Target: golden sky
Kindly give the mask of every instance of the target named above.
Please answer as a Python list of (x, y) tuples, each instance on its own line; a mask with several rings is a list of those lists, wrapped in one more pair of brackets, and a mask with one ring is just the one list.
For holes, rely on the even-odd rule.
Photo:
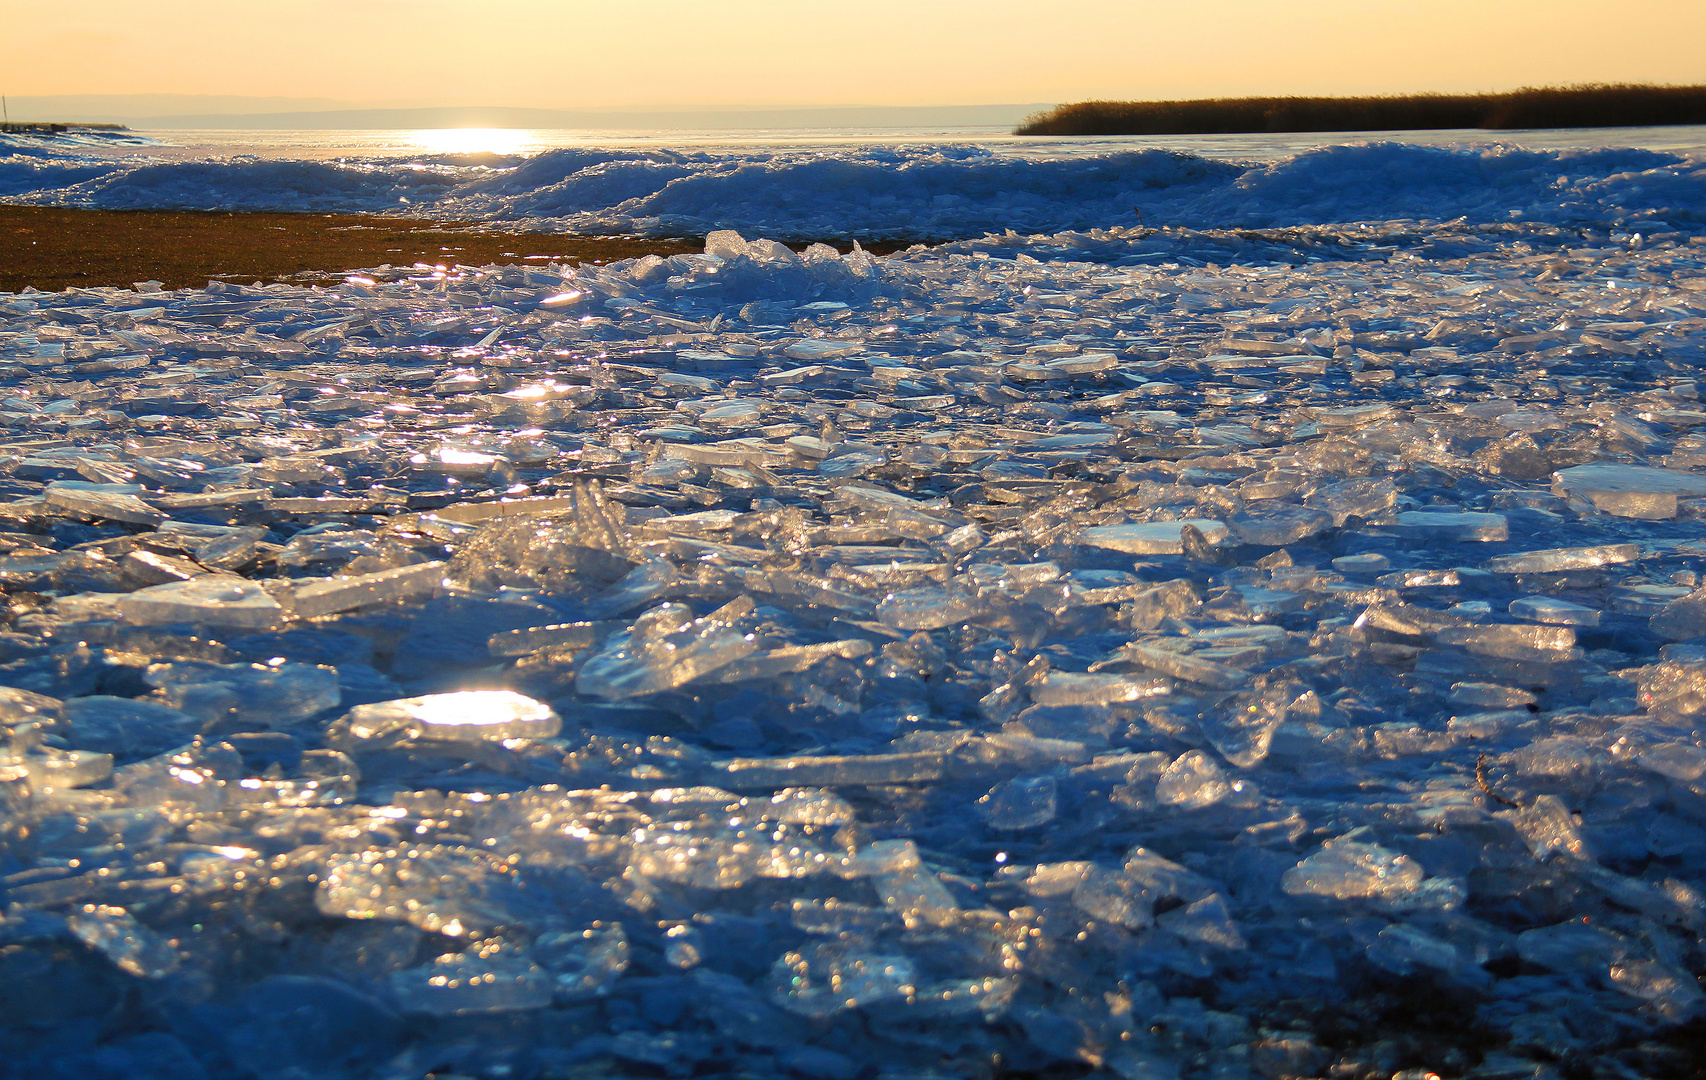
[(499, 0), (0, 0), (0, 22), (13, 45), (0, 68), (0, 91), (13, 96), (79, 94), (193, 94), (307, 97), (399, 104), (473, 104), (555, 108), (973, 104), (1238, 95), (1494, 90), (1537, 84), (1612, 81), (1706, 83), (1706, 0), (1121, 0)]

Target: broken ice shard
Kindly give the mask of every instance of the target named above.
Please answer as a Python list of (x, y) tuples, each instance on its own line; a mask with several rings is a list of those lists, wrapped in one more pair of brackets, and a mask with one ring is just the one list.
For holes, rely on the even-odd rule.
[(339, 695), (338, 673), (329, 667), (297, 663), (217, 665), (184, 661), (150, 666), (143, 676), (148, 685), (157, 688), (167, 705), (211, 725), (223, 723), (284, 727), (338, 705)]
[(1572, 548), (1545, 549), (1498, 557), (1488, 561), (1486, 568), (1495, 573), (1553, 573), (1633, 562), (1639, 555), (1639, 547), (1634, 544), (1614, 544)]
[(444, 563), (430, 562), (344, 578), (332, 578), (298, 587), (291, 593), (289, 602), (292, 613), (300, 617), (309, 618), (369, 605), (413, 598), (432, 591), (442, 581)]
[(1553, 475), (1552, 492), (1595, 510), (1618, 517), (1658, 520), (1667, 520), (1677, 517), (1678, 499), (1706, 496), (1706, 477), (1680, 471), (1642, 466), (1611, 464), (1587, 464), (1561, 470)]
[(1285, 892), (1292, 895), (1309, 895), (1341, 899), (1366, 898), (1394, 898), (1413, 891), (1422, 881), (1424, 871), (1414, 859), (1377, 845), (1349, 840), (1338, 840), (1304, 859), (1283, 875), (1281, 884)]
[(439, 1016), (463, 1016), (544, 1008), (553, 1001), (555, 987), (550, 975), (525, 957), (511, 954), (506, 950), (487, 947), (438, 957), (431, 966), (392, 972), (388, 983), (393, 998), (401, 1012)]
[(1180, 554), (1183, 550), (1182, 534), (1187, 526), (1197, 529), (1212, 546), (1224, 543), (1230, 534), (1226, 525), (1219, 521), (1203, 519), (1187, 519), (1178, 521), (1098, 526), (1085, 529), (1079, 534), (1081, 542), (1096, 547), (1135, 554)]
[(681, 605), (664, 605), (640, 616), (630, 633), (613, 636), (581, 667), (576, 683), (581, 692), (614, 700), (632, 698), (678, 687), (757, 651), (759, 646), (751, 634), (743, 633), (736, 623), (753, 608), (752, 600), (742, 597), (700, 619), (692, 619), (690, 611)]
[(562, 720), (548, 705), (512, 691), (464, 691), (358, 705), (336, 722), (330, 737), (347, 750), (422, 739), (455, 742), (474, 742), (553, 737), (561, 730)]
[(1395, 529), (1400, 535), (1417, 539), (1429, 539), (1455, 541), (1501, 541), (1508, 538), (1508, 521), (1503, 515), (1486, 513), (1407, 511), (1397, 514)]
[(143, 624), (167, 624), (182, 623), (246, 629), (271, 629), (286, 619), (285, 611), (266, 589), (256, 583), (240, 578), (217, 575), (209, 575), (188, 580), (152, 586), (120, 597), (115, 605), (128, 620)]
[(1018, 778), (998, 784), (979, 800), (978, 810), (991, 827), (1001, 829), (1032, 829), (1053, 821), (1057, 813), (1058, 801), (1056, 781), (1050, 776)]
[(167, 516), (133, 495), (58, 487), (51, 487), (44, 496), (48, 505), (66, 512), (97, 519), (153, 527), (167, 520)]

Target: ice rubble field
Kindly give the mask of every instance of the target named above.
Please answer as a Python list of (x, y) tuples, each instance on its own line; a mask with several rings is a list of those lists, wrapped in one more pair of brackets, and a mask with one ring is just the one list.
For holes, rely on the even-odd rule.
[[(1140, 1080), (1694, 1077), (1706, 970), (1706, 407), (1706, 256), (1698, 175), (1657, 154), (1528, 157), (1417, 152), (1457, 203), (1551, 207), (1460, 222), (991, 236), (883, 259), (712, 234), (705, 254), (598, 266), (377, 273), (336, 287), (80, 290), (0, 296), (0, 576), (7, 604), (0, 642), (0, 1072), (28, 1078), (790, 1076), (824, 1080), (1091, 1075)], [(1413, 151), (1334, 151), (1220, 184), (1225, 207), (1338, 157), (1378, 174)], [(1341, 195), (1436, 219), (1367, 183), (1338, 174)], [(130, 198), (131, 172), (53, 198)]]
[(428, 215), (584, 233), (695, 235), (731, 228), (784, 240), (834, 237), (952, 239), (1010, 230), (1025, 234), (1125, 225), (1248, 228), (1411, 218), (1641, 227), (1650, 219), (1685, 228), (1706, 226), (1706, 166), (1696, 157), (1636, 149), (1547, 151), (1378, 144), (1329, 147), (1257, 166), (1153, 149), (1052, 158), (1006, 155), (975, 146), (926, 146), (834, 151), (691, 152), (565, 148), (526, 158), (427, 157), (305, 161), (235, 157), (183, 161), (147, 158), (145, 149), (123, 159), (0, 139), (0, 197), (10, 202), (112, 209), (290, 210)]

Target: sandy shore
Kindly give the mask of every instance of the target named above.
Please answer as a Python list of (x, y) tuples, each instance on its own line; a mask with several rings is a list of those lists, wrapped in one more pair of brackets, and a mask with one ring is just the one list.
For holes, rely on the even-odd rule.
[[(703, 238), (589, 237), (537, 232), (511, 232), (477, 228), (467, 223), (352, 215), (91, 210), (0, 205), (0, 292), (17, 292), (28, 286), (45, 291), (98, 286), (124, 287), (154, 279), (168, 288), (201, 287), (211, 280), (254, 281), (335, 279), (354, 269), (391, 266), (566, 262), (609, 262), (652, 254), (667, 256), (703, 250)], [(864, 245), (880, 255), (908, 245), (898, 242)]]
[(472, 231), (463, 223), (347, 215), (88, 210), (0, 205), (0, 292), (16, 292), (29, 285), (46, 292), (86, 286), (126, 286), (153, 279), (170, 288), (203, 286), (210, 280), (306, 280), (384, 264), (405, 267), (418, 263), (483, 265), (498, 262), (606, 262), (654, 253), (665, 256), (703, 249), (701, 239), (585, 238), (557, 234)]

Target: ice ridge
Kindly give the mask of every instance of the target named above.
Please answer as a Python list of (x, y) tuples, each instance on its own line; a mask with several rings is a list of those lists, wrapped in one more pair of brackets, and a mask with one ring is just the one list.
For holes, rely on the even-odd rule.
[(1321, 148), (1270, 164), (1242, 164), (1153, 149), (1038, 159), (954, 146), (730, 153), (615, 150), (556, 150), (525, 159), (279, 161), (254, 159), (118, 162), (63, 152), (14, 152), (0, 159), (0, 194), (14, 202), (89, 207), (422, 213), (572, 232), (694, 236), (725, 228), (784, 239), (844, 237), (944, 240), (1004, 233), (1032, 234), (1138, 225), (1200, 228), (1273, 228), (1398, 219), (1682, 230), (1706, 227), (1706, 168), (1688, 156), (1630, 149), (1542, 151), (1374, 144)]

